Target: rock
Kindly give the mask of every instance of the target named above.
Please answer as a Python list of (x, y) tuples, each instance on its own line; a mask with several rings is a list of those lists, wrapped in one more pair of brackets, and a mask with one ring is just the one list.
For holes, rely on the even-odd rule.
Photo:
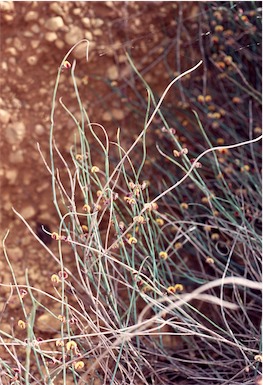
[(8, 180), (10, 184), (14, 184), (16, 180), (18, 172), (18, 170), (16, 169), (10, 169), (6, 171), (5, 175)]
[(102, 120), (108, 122), (112, 120), (112, 115), (107, 111), (103, 113), (102, 116)]
[(107, 77), (111, 80), (117, 80), (119, 75), (119, 73), (118, 69), (116, 65), (113, 65), (109, 67), (107, 71)]
[(8, 70), (8, 66), (6, 62), (4, 60), (1, 64), (1, 68), (3, 71), (7, 71)]
[(46, 33), (45, 34), (45, 39), (46, 41), (51, 42), (56, 41), (57, 37), (57, 34), (54, 32), (48, 32)]
[(63, 16), (64, 13), (63, 10), (60, 5), (56, 2), (51, 2), (50, 7), (49, 5), (50, 10), (57, 14), (58, 15)]
[(24, 37), (29, 38), (31, 39), (33, 36), (33, 32), (29, 31), (25, 31), (23, 35)]
[[(9, 334), (11, 332), (12, 328), (11, 323), (3, 323), (2, 321), (1, 326), (1, 330), (4, 334), (5, 333)], [(5, 305), (6, 307), (6, 302)]]
[(112, 109), (112, 113), (113, 117), (117, 120), (121, 120), (124, 119), (125, 115), (123, 111), (124, 110), (118, 109), (114, 108), (116, 109)]
[(3, 109), (0, 109), (0, 122), (3, 124), (8, 124), (10, 120), (10, 113), (7, 111)]
[(13, 41), (13, 46), (19, 51), (26, 51), (27, 47), (18, 37), (15, 37)]
[(89, 28), (91, 26), (91, 22), (89, 18), (87, 17), (85, 17), (81, 19), (81, 21), (83, 25), (85, 28)]
[(27, 207), (23, 207), (21, 211), (20, 209), (20, 213), (23, 218), (27, 220), (35, 216), (36, 215), (36, 211), (34, 207), (32, 206), (25, 206)]
[(77, 59), (82, 59), (86, 58), (87, 50), (87, 44), (88, 43), (84, 42), (80, 44), (74, 49), (73, 54), (73, 56)]
[(15, 47), (9, 47), (6, 49), (6, 53), (7, 53), (13, 56), (17, 56), (18, 55), (17, 51)]
[[(61, 322), (57, 317), (52, 315), (52, 314), (46, 312), (39, 317), (36, 322), (36, 326), (40, 331), (45, 332), (53, 332), (55, 333), (59, 331), (61, 327)], [(59, 315), (59, 309), (57, 309), (57, 312), (55, 309), (55, 314)]]
[(64, 45), (64, 41), (57, 39), (55, 42), (56, 47), (59, 49), (60, 49), (64, 48), (65, 44)]
[(107, 1), (106, 0), (105, 5), (110, 8), (114, 8), (115, 4), (114, 6), (114, 1)]
[(39, 124), (38, 123), (35, 127), (35, 131), (37, 135), (43, 135), (45, 133), (45, 129), (43, 125)]
[(86, 31), (85, 34), (85, 38), (90, 41), (94, 39), (93, 38), (91, 31)]
[(68, 45), (73, 45), (75, 44), (82, 39), (83, 39), (84, 35), (84, 31), (80, 28), (77, 26), (71, 26), (69, 30), (65, 35), (65, 40)]
[(23, 252), (21, 248), (19, 247), (15, 247), (13, 248), (9, 248), (8, 251), (8, 255), (10, 255), (10, 257), (14, 260), (18, 262), (23, 256)]
[(31, 27), (31, 31), (35, 34), (39, 34), (40, 32), (40, 26), (37, 24), (33, 24)]
[(0, 11), (3, 12), (13, 12), (14, 10), (14, 2), (12, 1), (0, 1)]
[(15, 98), (13, 98), (13, 103), (12, 103), (15, 108), (17, 109), (21, 109), (22, 105), (21, 101), (19, 99)]
[(74, 15), (80, 15), (82, 11), (82, 9), (80, 8), (74, 8), (72, 12)]
[(56, 16), (48, 19), (45, 25), (46, 29), (47, 29), (54, 32), (59, 30), (63, 28), (64, 26), (64, 22), (61, 16)]
[(92, 19), (92, 23), (93, 27), (97, 28), (101, 27), (104, 23), (105, 22), (101, 19), (97, 18), (96, 19)]
[(38, 12), (34, 11), (30, 11), (25, 15), (24, 20), (27, 22), (37, 20), (39, 16)]
[(33, 49), (35, 49), (40, 45), (40, 41), (38, 40), (30, 40), (30, 44)]
[(14, 19), (14, 14), (6, 14), (4, 15), (3, 16), (4, 20), (8, 23), (12, 22)]
[(30, 56), (28, 57), (27, 58), (27, 63), (32, 66), (36, 65), (38, 60), (36, 56)]
[(9, 162), (12, 164), (18, 164), (23, 162), (24, 160), (24, 153), (22, 149), (20, 150), (16, 150), (10, 153), (9, 156)]
[(9, 124), (7, 130), (6, 129), (5, 134), (7, 141), (11, 144), (17, 144), (23, 140), (25, 136), (26, 132), (26, 128), (24, 123), (22, 122), (14, 122), (16, 123)]
[(95, 36), (102, 36), (103, 35), (103, 31), (100, 29), (97, 29), (93, 30), (94, 37)]

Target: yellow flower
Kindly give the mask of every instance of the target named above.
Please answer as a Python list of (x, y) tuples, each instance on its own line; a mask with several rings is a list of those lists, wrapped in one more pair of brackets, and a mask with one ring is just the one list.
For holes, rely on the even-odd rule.
[(175, 249), (178, 250), (182, 247), (182, 243), (180, 242), (176, 242), (175, 245)]
[(261, 134), (262, 132), (262, 128), (258, 126), (257, 125), (254, 129), (254, 132), (257, 134)]
[(241, 172), (248, 172), (250, 170), (250, 166), (248, 165), (243, 165), (245, 166), (241, 167)]
[(200, 95), (197, 96), (197, 101), (200, 103), (204, 103), (205, 101), (205, 97), (204, 96), (200, 94)]
[(177, 284), (174, 286), (175, 292), (178, 291), (183, 291), (184, 289), (183, 285), (181, 284)]
[(181, 156), (181, 152), (180, 152), (177, 150), (173, 150), (173, 153), (174, 157), (180, 157)]
[(216, 119), (220, 119), (221, 118), (221, 114), (218, 112), (214, 112), (213, 114), (213, 118)]
[(167, 288), (167, 292), (170, 293), (175, 293), (175, 291), (176, 291), (174, 286), (170, 286)]
[(24, 329), (26, 328), (26, 324), (23, 320), (19, 320), (18, 323), (19, 328)]
[(52, 284), (53, 283), (57, 283), (61, 282), (61, 281), (58, 275), (57, 274), (53, 274), (51, 277)]
[(88, 213), (92, 212), (91, 211), (91, 207), (87, 204), (86, 203), (83, 207), (83, 210)]
[(55, 343), (57, 347), (63, 347), (64, 345), (64, 341), (59, 339), (58, 340), (57, 339)]
[(263, 362), (262, 354), (259, 354), (254, 356), (255, 361), (259, 362)]
[(234, 97), (233, 96), (232, 101), (234, 104), (238, 104), (242, 103), (242, 101), (240, 97)]
[(222, 61), (217, 62), (215, 63), (218, 68), (221, 69), (225, 69), (225, 63)]
[(142, 288), (142, 292), (146, 293), (147, 292), (152, 290), (152, 289), (150, 285), (146, 285)]
[(218, 233), (214, 233), (212, 234), (211, 235), (211, 239), (214, 240), (219, 240), (220, 237)]
[(136, 244), (137, 243), (137, 239), (136, 238), (131, 236), (132, 237), (129, 237), (128, 242), (131, 246), (131, 244)]
[(136, 202), (137, 201), (133, 198), (128, 196), (125, 196), (124, 199), (124, 201), (131, 205), (134, 205)]
[(88, 232), (88, 226), (86, 225), (82, 225), (81, 227), (83, 231)]
[(164, 224), (164, 220), (162, 218), (158, 218), (157, 217), (156, 222), (159, 226), (163, 226)]
[(133, 222), (136, 223), (142, 224), (146, 223), (146, 221), (144, 217), (140, 215), (141, 216), (136, 216), (133, 218)]
[(61, 239), (60, 238), (58, 234), (59, 233), (53, 232), (51, 235), (52, 239), (57, 240)]
[(92, 174), (93, 173), (95, 173), (99, 172), (99, 167), (95, 166), (94, 165), (91, 169)]
[(207, 102), (211, 102), (212, 100), (212, 96), (210, 95), (206, 95), (205, 98), (206, 103)]
[(78, 361), (73, 364), (75, 369), (75, 370), (79, 370), (83, 369), (84, 365), (84, 362), (82, 361)]
[(184, 202), (180, 204), (180, 206), (181, 208), (186, 210), (187, 208), (188, 210), (188, 204)]
[(159, 257), (162, 259), (166, 260), (168, 257), (168, 253), (164, 251), (160, 251), (162, 252), (159, 252)]
[(59, 314), (57, 318), (63, 323), (65, 323), (66, 320), (65, 316), (61, 315), (60, 316)]
[(151, 211), (153, 210), (157, 210), (158, 208), (158, 204), (155, 202), (151, 203), (147, 203), (144, 205), (144, 209)]
[(222, 138), (218, 138), (217, 140), (217, 144), (219, 145), (223, 145), (225, 142), (226, 141)]
[(233, 62), (233, 58), (232, 57), (227, 55), (228, 56), (223, 57), (225, 58), (223, 59), (226, 64), (227, 65), (231, 65)]
[(206, 258), (206, 263), (210, 264), (214, 264), (214, 259), (208, 256)]
[(75, 350), (77, 347), (77, 345), (75, 341), (68, 341), (66, 344), (66, 348), (67, 352), (72, 351), (70, 350)]
[(216, 25), (215, 28), (215, 32), (222, 32), (224, 29), (225, 28), (221, 25)]

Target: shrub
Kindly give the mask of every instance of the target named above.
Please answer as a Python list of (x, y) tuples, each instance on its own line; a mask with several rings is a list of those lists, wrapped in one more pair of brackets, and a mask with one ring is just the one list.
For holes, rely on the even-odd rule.
[[(125, 137), (118, 128), (115, 141), (110, 141), (106, 127), (90, 121), (88, 112), (84, 107), (75, 76), (76, 62), (70, 63), (71, 49), (61, 62), (55, 87), (51, 115), (50, 144), (50, 162), (44, 161), (51, 175), (54, 202), (59, 218), (58, 231), (49, 234), (58, 245), (57, 254), (43, 244), (59, 266), (59, 274), (51, 274), (51, 292), (17, 284), (14, 276), (14, 286), (19, 296), (25, 320), (18, 320), (19, 327), (27, 330), (27, 340), (23, 341), (15, 336), (3, 334), (2, 344), (18, 367), (16, 372), (8, 362), (0, 362), (2, 373), (22, 384), (43, 382), (50, 385), (59, 379), (77, 384), (174, 384), (185, 380), (187, 384), (254, 384), (259, 381), (261, 300), (259, 295), (261, 276), (261, 209), (259, 200), (261, 183), (259, 164), (261, 157), (259, 142), (260, 95), (257, 66), (251, 68), (258, 59), (257, 31), (258, 11), (255, 4), (244, 3), (243, 10), (229, 4), (200, 4), (200, 11), (209, 13), (201, 19), (210, 25), (212, 49), (203, 45), (203, 62), (197, 62), (172, 80), (160, 97), (155, 94), (128, 54), (127, 58), (134, 73), (147, 91), (147, 99), (142, 93), (144, 118), (140, 122), (142, 129), (136, 139)], [(37, 306), (44, 307), (38, 297), (39, 292), (60, 305), (60, 333), (53, 338), (38, 341), (34, 330), (35, 310)], [(70, 151), (70, 160), (59, 148), (54, 138), (56, 126), (55, 113), (58, 101), (76, 125), (76, 139)], [(69, 71), (79, 108), (80, 119), (57, 97), (61, 71)], [(183, 96), (179, 116), (175, 116), (170, 105), (164, 105), (170, 88), (178, 83)], [(66, 261), (63, 252), (65, 244), (69, 246), (74, 264)], [(26, 296), (31, 301), (30, 312), (24, 303)], [(64, 164), (64, 174), (56, 165)], [(32, 371), (32, 359), (38, 368)], [(45, 312), (52, 313), (46, 306)]]

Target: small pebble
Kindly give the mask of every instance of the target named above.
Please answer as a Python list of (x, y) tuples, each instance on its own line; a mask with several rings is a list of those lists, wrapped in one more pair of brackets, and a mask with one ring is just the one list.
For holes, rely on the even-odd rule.
[(24, 19), (26, 22), (33, 21), (38, 19), (39, 15), (36, 11), (30, 11), (25, 15)]
[(64, 28), (64, 22), (61, 16), (56, 16), (47, 20), (45, 24), (46, 29), (47, 29), (54, 32), (60, 30), (63, 26)]
[(54, 32), (48, 32), (46, 33), (45, 34), (45, 40), (49, 42), (52, 42), (56, 40), (57, 38), (57, 34)]
[(73, 45), (82, 39), (83, 39), (84, 35), (84, 33), (83, 29), (82, 29), (77, 26), (73, 26), (75, 25), (71, 26), (69, 30), (65, 35), (65, 40), (68, 45)]
[(26, 133), (26, 128), (24, 123), (22, 122), (14, 122), (16, 123), (9, 124), (7, 130), (5, 130), (5, 132), (6, 140), (11, 144), (17, 144), (21, 142), (24, 138)]
[(111, 80), (117, 80), (119, 75), (119, 73), (118, 69), (116, 65), (113, 65), (109, 67), (107, 71), (107, 77)]
[(23, 218), (27, 220), (35, 216), (36, 212), (35, 208), (32, 206), (25, 206), (27, 207), (23, 207), (21, 211), (20, 209), (20, 213)]
[(8, 124), (10, 120), (10, 116), (11, 117), (9, 112), (3, 109), (0, 109), (0, 122), (3, 124)]

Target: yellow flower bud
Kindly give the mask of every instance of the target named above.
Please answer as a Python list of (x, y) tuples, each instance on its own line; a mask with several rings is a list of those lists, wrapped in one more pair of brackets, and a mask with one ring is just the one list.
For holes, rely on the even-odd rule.
[(72, 351), (70, 350), (75, 350), (77, 347), (77, 345), (75, 341), (68, 341), (66, 344), (66, 348), (67, 352)]
[(82, 361), (78, 361), (73, 364), (74, 365), (74, 369), (76, 370), (80, 370), (84, 368), (84, 362)]
[(26, 324), (23, 320), (19, 320), (18, 323), (19, 328), (24, 329), (26, 328)]
[(162, 251), (160, 252), (159, 253), (159, 257), (162, 259), (166, 260), (168, 257), (168, 256), (167, 252), (163, 251)]
[(128, 240), (128, 242), (131, 246), (131, 244), (136, 244), (137, 243), (137, 239), (136, 238), (131, 236)]
[(93, 166), (91, 169), (91, 173), (95, 173), (99, 172), (99, 168), (97, 166)]
[(51, 279), (52, 283), (56, 283), (54, 284), (61, 282), (61, 281), (58, 275), (57, 274), (53, 274), (51, 277)]

